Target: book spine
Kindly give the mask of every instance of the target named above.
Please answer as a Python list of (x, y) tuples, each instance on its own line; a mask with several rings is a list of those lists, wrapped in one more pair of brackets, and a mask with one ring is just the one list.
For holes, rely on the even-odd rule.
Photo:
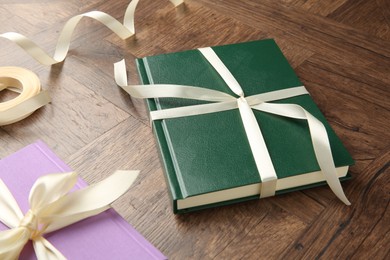
[[(173, 201), (173, 208), (176, 213), (176, 209), (177, 211), (176, 201), (183, 198), (181, 190), (180, 185), (177, 178), (175, 169), (172, 158), (170, 154), (169, 146), (163, 128), (161, 121), (154, 121), (152, 126), (155, 137), (156, 143), (158, 147), (160, 158), (164, 171), (165, 178), (170, 192), (170, 195)], [(147, 74), (144, 62), (142, 59), (137, 59), (136, 62), (139, 76), (142, 84), (151, 84)], [(147, 99), (146, 101), (149, 111), (153, 111), (157, 110), (157, 108), (155, 99)]]

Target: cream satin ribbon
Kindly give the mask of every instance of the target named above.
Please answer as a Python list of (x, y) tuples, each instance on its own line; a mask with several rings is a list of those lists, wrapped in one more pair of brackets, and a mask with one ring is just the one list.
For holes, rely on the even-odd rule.
[(138, 0), (134, 0), (129, 4), (124, 17), (124, 23), (122, 24), (117, 20), (111, 16), (103, 12), (97, 11), (93, 11), (78, 15), (73, 17), (67, 21), (60, 34), (53, 57), (52, 57), (36, 44), (28, 38), (21, 34), (14, 32), (9, 32), (0, 34), (0, 37), (5, 38), (12, 41), (18, 45), (31, 56), (40, 63), (46, 65), (52, 65), (63, 61), (68, 53), (72, 34), (80, 20), (84, 17), (88, 17), (99, 21), (110, 29), (122, 39), (127, 39), (134, 35), (135, 31), (134, 26), (134, 13)]
[(184, 0), (170, 0), (170, 1), (175, 7), (180, 5), (180, 4), (184, 3)]
[(42, 90), (39, 79), (36, 74), (29, 70), (18, 67), (0, 67), (0, 91), (8, 89), (21, 94), (13, 99), (0, 103), (0, 126), (10, 124), (16, 122), (25, 118), (39, 108), (51, 101), (47, 92)]
[(340, 182), (337, 175), (326, 130), (323, 124), (316, 118), (299, 105), (291, 104), (286, 104), (266, 103), (269, 101), (279, 100), (308, 93), (303, 86), (254, 95), (246, 97), (241, 87), (234, 77), (211, 48), (198, 49), (220, 75), (227, 85), (238, 97), (235, 97), (222, 92), (198, 87), (166, 84), (142, 85), (127, 85), (127, 78), (125, 64), (123, 60), (115, 64), (115, 79), (117, 84), (133, 97), (138, 98), (161, 98), (168, 97), (190, 99), (208, 101), (217, 103), (188, 106), (154, 111), (150, 112), (151, 120), (157, 120), (198, 115), (229, 110), (238, 108), (241, 116), (244, 127), (261, 180), (261, 188), (260, 197), (274, 196), (275, 192), (277, 177), (275, 170), (259, 126), (252, 109), (290, 118), (307, 120), (308, 122), (312, 142), (317, 160), (325, 179), (330, 187), (337, 197), (347, 205), (351, 205), (344, 193)]
[(138, 175), (138, 171), (118, 171), (102, 181), (71, 193), (68, 193), (77, 182), (77, 174), (73, 172), (47, 175), (38, 178), (31, 189), (29, 197), (30, 209), (24, 217), (16, 201), (7, 187), (0, 178), (0, 221), (12, 229), (0, 232), (0, 259), (8, 260), (17, 259), (25, 244), (31, 239), (38, 259), (66, 259), (43, 235), (57, 230), (89, 217), (96, 215), (110, 208), (110, 204), (117, 199), (128, 190)]
[[(97, 20), (113, 31), (117, 35), (122, 39), (127, 39), (135, 34), (134, 19), (135, 10), (139, 0), (134, 0), (129, 3), (125, 13), (123, 24), (111, 16), (103, 12), (97, 11), (93, 11), (75, 16), (68, 20), (61, 32), (55, 50), (53, 58), (30, 39), (21, 34), (14, 32), (0, 33), (0, 37), (5, 38), (12, 41), (18, 45), (37, 61), (45, 65), (51, 65), (62, 62), (65, 59), (70, 47), (71, 37), (77, 25), (82, 18), (87, 17)], [(0, 69), (0, 91), (7, 88), (16, 92), (21, 93), (17, 98), (6, 102), (0, 103), (0, 126), (17, 122), (25, 118), (39, 108), (48, 103), (50, 99), (47, 92), (42, 91), (38, 77), (32, 72), (22, 68), (16, 67), (4, 67)], [(182, 4), (183, 0), (169, 0), (176, 6)]]
[[(139, 0), (134, 0), (129, 3), (125, 13), (123, 24), (111, 16), (101, 11), (92, 11), (75, 16), (68, 20), (64, 26), (60, 34), (53, 57), (48, 54), (36, 44), (28, 38), (21, 34), (14, 32), (9, 32), (0, 34), (0, 37), (10, 40), (18, 45), (31, 56), (40, 63), (46, 65), (52, 65), (61, 62), (65, 59), (69, 49), (72, 35), (77, 25), (82, 18), (87, 17), (97, 20), (106, 26), (122, 39), (124, 40), (129, 38), (135, 34), (134, 17), (135, 10)], [(177, 6), (184, 2), (182, 0), (170, 0), (171, 3)]]

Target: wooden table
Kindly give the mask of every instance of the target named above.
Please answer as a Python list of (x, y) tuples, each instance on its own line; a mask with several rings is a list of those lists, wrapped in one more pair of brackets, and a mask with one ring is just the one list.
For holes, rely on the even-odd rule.
[[(368, 1), (340, 0), (330, 1), (256, 0), (190, 0), (176, 9), (166, 0), (141, 0), (136, 11), (136, 38), (123, 41), (99, 23), (90, 19), (81, 20), (72, 38), (71, 49), (65, 62), (50, 67), (39, 64), (12, 42), (1, 39), (0, 66), (23, 66), (37, 73), (44, 89), (48, 89), (53, 101), (23, 121), (0, 128), (0, 158), (5, 156), (39, 139), (47, 143), (61, 158), (90, 183), (94, 183), (118, 169), (139, 169), (142, 173), (129, 192), (114, 204), (114, 208), (132, 225), (167, 256), (171, 259), (314, 259), (390, 259), (389, 168), (390, 146), (390, 2), (386, 0)], [(130, 83), (139, 83), (134, 58), (209, 46), (254, 40), (274, 38), (334, 129), (357, 162), (351, 169), (354, 179), (342, 184), (353, 206), (348, 207), (339, 202), (326, 186), (266, 199), (176, 216), (171, 212), (169, 199), (151, 129), (149, 125), (143, 101), (130, 99), (128, 95), (116, 86), (113, 76), (113, 63), (123, 58), (127, 60)], [(93, 10), (105, 11), (118, 19), (122, 19), (128, 0), (76, 0), (37, 0), (31, 1), (7, 0), (0, 3), (0, 32), (15, 31), (28, 36), (49, 52), (53, 52), (60, 31), (67, 20), (74, 15)], [(9, 98), (10, 94), (2, 94), (1, 100)]]

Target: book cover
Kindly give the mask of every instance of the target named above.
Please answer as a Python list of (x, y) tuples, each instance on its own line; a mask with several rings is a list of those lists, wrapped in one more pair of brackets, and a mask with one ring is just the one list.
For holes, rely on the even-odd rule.
[[(163, 254), (152, 245), (140, 234), (132, 227), (112, 208), (102, 213), (93, 217), (86, 219), (54, 232), (44, 235), (67, 259), (166, 259)], [(29, 208), (28, 198), (30, 190), (37, 177), (48, 174), (73, 171), (60, 159), (41, 141), (38, 141), (0, 160), (0, 177), (7, 186), (17, 201), (23, 213), (27, 212)], [(19, 259), (36, 259), (32, 244), (28, 243), (23, 250)], [(80, 178), (75, 187), (79, 189), (88, 185)], [(0, 222), (0, 230), (8, 230), (7, 226)]]
[[(216, 113), (154, 121), (153, 127), (165, 172), (165, 175), (172, 199), (174, 212), (184, 212), (251, 199), (258, 198), (259, 175), (247, 140), (238, 109)], [(291, 119), (256, 111), (255, 116), (259, 124), (278, 177), (276, 194), (325, 184), (315, 157), (307, 124), (305, 120)], [(302, 85), (295, 73), (273, 39), (211, 47), (240, 84), (246, 96), (295, 87)], [(234, 95), (219, 75), (197, 49), (181, 52), (151, 56), (136, 60), (142, 84), (172, 84), (196, 86), (225, 92)], [(353, 160), (320, 111), (309, 95), (303, 95), (281, 100), (272, 103), (288, 103), (300, 105), (322, 122), (325, 126), (330, 140), (333, 158), (340, 177), (347, 178), (348, 165), (353, 164)], [(169, 98), (147, 99), (149, 110), (165, 109), (202, 103), (198, 101)]]

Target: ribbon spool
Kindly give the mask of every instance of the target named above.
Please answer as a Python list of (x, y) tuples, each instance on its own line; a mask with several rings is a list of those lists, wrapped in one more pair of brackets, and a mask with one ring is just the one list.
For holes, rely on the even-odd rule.
[(19, 93), (18, 96), (10, 100), (4, 102), (0, 102), (0, 126), (14, 123), (27, 117), (39, 108), (50, 102), (50, 98), (47, 92), (42, 90), (41, 87), (40, 81), (37, 75), (31, 71), (20, 67), (0, 67), (0, 91), (7, 89)]

